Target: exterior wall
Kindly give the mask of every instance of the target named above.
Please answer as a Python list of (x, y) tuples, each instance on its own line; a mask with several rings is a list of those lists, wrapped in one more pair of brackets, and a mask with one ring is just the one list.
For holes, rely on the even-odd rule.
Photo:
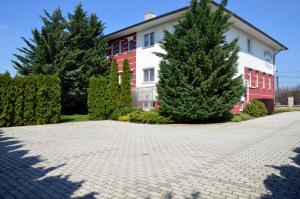
[[(110, 51), (109, 53), (111, 62), (114, 59), (116, 59), (118, 63), (119, 74), (120, 73), (122, 73), (123, 62), (126, 58), (129, 62), (130, 67), (132, 74), (132, 78), (131, 82), (132, 88), (135, 88), (136, 86), (136, 43), (136, 33), (120, 38), (116, 39), (117, 40), (110, 41), (110, 46), (114, 48), (115, 53), (113, 56)], [(133, 50), (129, 52), (128, 49), (128, 44), (129, 38), (134, 40), (135, 42)], [(121, 41), (124, 40), (125, 42), (125, 48), (123, 53), (119, 53), (119, 42)]]
[[(159, 105), (156, 101), (157, 96), (156, 87), (156, 83), (158, 82), (159, 66), (161, 59), (154, 54), (155, 52), (162, 53), (164, 52), (159, 43), (164, 38), (164, 30), (173, 31), (173, 27), (176, 21), (173, 21), (138, 32), (133, 35), (136, 40), (136, 50), (130, 53), (118, 54), (114, 56), (118, 61), (120, 71), (124, 57), (125, 58), (129, 59), (133, 72), (133, 87), (136, 87), (135, 92), (137, 97), (137, 101), (143, 99), (150, 97), (153, 101), (153, 107), (159, 107)], [(259, 86), (257, 87), (252, 86), (246, 91), (245, 96), (241, 96), (241, 101), (236, 104), (232, 111), (236, 113), (243, 109), (248, 102), (254, 99), (265, 99), (271, 101), (274, 99), (274, 75), (275, 67), (272, 63), (272, 57), (266, 55), (266, 52), (272, 53), (275, 51), (257, 39), (252, 37), (235, 27), (232, 27), (226, 34), (226, 38), (228, 43), (238, 37), (238, 43), (240, 47), (238, 66), (238, 75), (243, 75), (245, 80), (249, 80), (248, 68), (251, 68), (253, 73), (259, 70)], [(155, 33), (155, 43), (153, 46), (145, 48), (144, 45), (144, 35), (153, 32)], [(150, 68), (154, 68), (155, 77), (155, 81), (151, 82), (144, 82), (144, 69), (148, 69)], [(271, 89), (266, 89), (268, 85), (266, 80), (266, 88), (262, 88), (262, 75), (264, 72), (266, 76), (271, 75)], [(247, 40), (251, 38), (252, 44), (251, 52), (248, 52)], [(253, 74), (252, 80), (255, 80), (255, 74)], [(113, 42), (118, 42), (121, 40), (119, 39)], [(114, 50), (118, 50), (117, 46)], [(139, 106), (141, 106), (139, 102)]]
[[(173, 31), (173, 26), (174, 22), (168, 22), (170, 23), (163, 24), (159, 26), (148, 29), (137, 33), (137, 74), (137, 87), (140, 88), (150, 87), (154, 87), (158, 81), (159, 65), (161, 58), (160, 58), (154, 54), (156, 52), (161, 53), (165, 52), (164, 51), (160, 46), (159, 42), (164, 39), (164, 30)], [(153, 82), (148, 83), (144, 83), (143, 78), (143, 70), (149, 68), (154, 68), (155, 72), (155, 81)], [(155, 44), (154, 46), (145, 48), (144, 45), (144, 35), (152, 32), (156, 33), (155, 34)]]

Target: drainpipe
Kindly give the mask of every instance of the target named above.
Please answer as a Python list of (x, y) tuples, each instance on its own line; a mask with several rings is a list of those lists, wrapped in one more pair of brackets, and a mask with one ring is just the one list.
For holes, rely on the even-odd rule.
[(277, 88), (277, 92), (275, 91), (274, 91), (275, 93), (274, 104), (276, 107), (276, 101), (280, 100), (279, 99), (279, 82), (277, 73), (276, 60), (276, 55), (281, 52), (285, 50), (284, 46), (283, 48), (283, 45), (281, 49), (274, 52), (273, 55), (273, 66), (274, 82), (276, 77)]

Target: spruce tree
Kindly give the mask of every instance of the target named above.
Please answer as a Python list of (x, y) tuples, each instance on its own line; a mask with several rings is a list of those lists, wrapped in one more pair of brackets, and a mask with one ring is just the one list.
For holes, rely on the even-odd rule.
[(215, 11), (212, 10), (211, 4), (211, 0), (192, 0), (190, 7), (183, 19), (176, 24), (174, 33), (166, 31), (165, 36), (161, 44), (166, 53), (157, 55), (163, 58), (160, 64), (160, 70), (158, 88), (158, 99), (161, 106), (161, 113), (174, 119), (179, 121), (194, 122), (223, 117), (238, 101), (242, 95), (243, 91), (242, 77), (236, 77), (237, 71), (237, 62), (239, 49), (237, 39), (231, 42), (226, 41), (225, 34), (229, 29), (231, 24), (228, 21), (231, 15), (225, 12), (225, 8), (227, 0), (222, 1)]
[(22, 38), (26, 46), (18, 49), (21, 53), (13, 55), (17, 59), (13, 61), (13, 65), (20, 75), (38, 74), (49, 75), (57, 75), (61, 80), (62, 111), (64, 114), (79, 113), (87, 113), (87, 88), (90, 77), (103, 75), (105, 77), (108, 73), (108, 65), (106, 55), (108, 48), (107, 41), (104, 35), (104, 25), (95, 14), (89, 14), (83, 10), (82, 6), (80, 3), (71, 14), (70, 12), (67, 19), (63, 16), (61, 10), (58, 8), (51, 14), (44, 10), (44, 16), (41, 16), (42, 26), (40, 29), (34, 29), (32, 32), (32, 38), (28, 39)]
[(118, 60), (114, 59), (110, 70), (109, 80), (108, 93), (108, 100), (109, 114), (110, 114), (117, 109), (118, 109), (119, 105), (120, 93), (119, 83), (118, 72), (118, 66), (117, 61)]
[(127, 59), (125, 59), (123, 63), (123, 69), (121, 83), (120, 95), (120, 99), (119, 108), (123, 108), (126, 107), (131, 108), (132, 106), (131, 88), (130, 75), (130, 68), (129, 63)]

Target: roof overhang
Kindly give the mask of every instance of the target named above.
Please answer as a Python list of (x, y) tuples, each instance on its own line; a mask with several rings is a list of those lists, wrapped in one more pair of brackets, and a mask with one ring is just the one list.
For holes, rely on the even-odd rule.
[[(161, 15), (146, 21), (141, 22), (120, 30), (114, 32), (107, 35), (108, 40), (113, 40), (124, 36), (129, 35), (135, 32), (139, 32), (152, 27), (155, 26), (182, 18), (186, 12), (190, 7), (185, 7), (162, 15)], [(252, 37), (257, 39), (261, 41), (269, 46), (275, 50), (273, 51), (278, 51), (287, 50), (288, 48), (275, 39), (242, 18), (236, 14), (226, 9), (226, 13), (227, 12), (233, 15), (229, 21), (232, 23), (232, 26), (246, 33)], [(212, 3), (214, 10), (218, 4), (212, 1)]]

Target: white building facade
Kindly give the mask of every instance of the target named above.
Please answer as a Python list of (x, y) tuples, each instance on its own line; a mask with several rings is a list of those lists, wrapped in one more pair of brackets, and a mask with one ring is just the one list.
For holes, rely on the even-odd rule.
[[(134, 105), (142, 108), (146, 110), (159, 107), (157, 100), (156, 84), (159, 80), (158, 75), (160, 70), (159, 66), (161, 58), (154, 54), (158, 52), (164, 52), (159, 43), (164, 37), (164, 31), (167, 30), (171, 32), (174, 30), (174, 24), (182, 17), (189, 7), (186, 7), (157, 17), (152, 13), (144, 15), (146, 20), (142, 22), (107, 35), (112, 48), (111, 55), (111, 59), (117, 59), (119, 67), (119, 73), (122, 74), (122, 63), (124, 59), (128, 59), (132, 70), (132, 87), (134, 99)], [(231, 111), (238, 112), (242, 110), (248, 102), (254, 99), (260, 99), (266, 102), (266, 103), (271, 110), (274, 105), (274, 78), (276, 69), (275, 62), (275, 55), (279, 52), (287, 49), (286, 47), (265, 33), (255, 27), (238, 16), (234, 14), (230, 20), (233, 24), (230, 30), (226, 33), (226, 37), (229, 42), (237, 38), (240, 49), (238, 64), (238, 74), (244, 77), (246, 89), (244, 94), (241, 99)], [(213, 9), (218, 4), (212, 3)]]

